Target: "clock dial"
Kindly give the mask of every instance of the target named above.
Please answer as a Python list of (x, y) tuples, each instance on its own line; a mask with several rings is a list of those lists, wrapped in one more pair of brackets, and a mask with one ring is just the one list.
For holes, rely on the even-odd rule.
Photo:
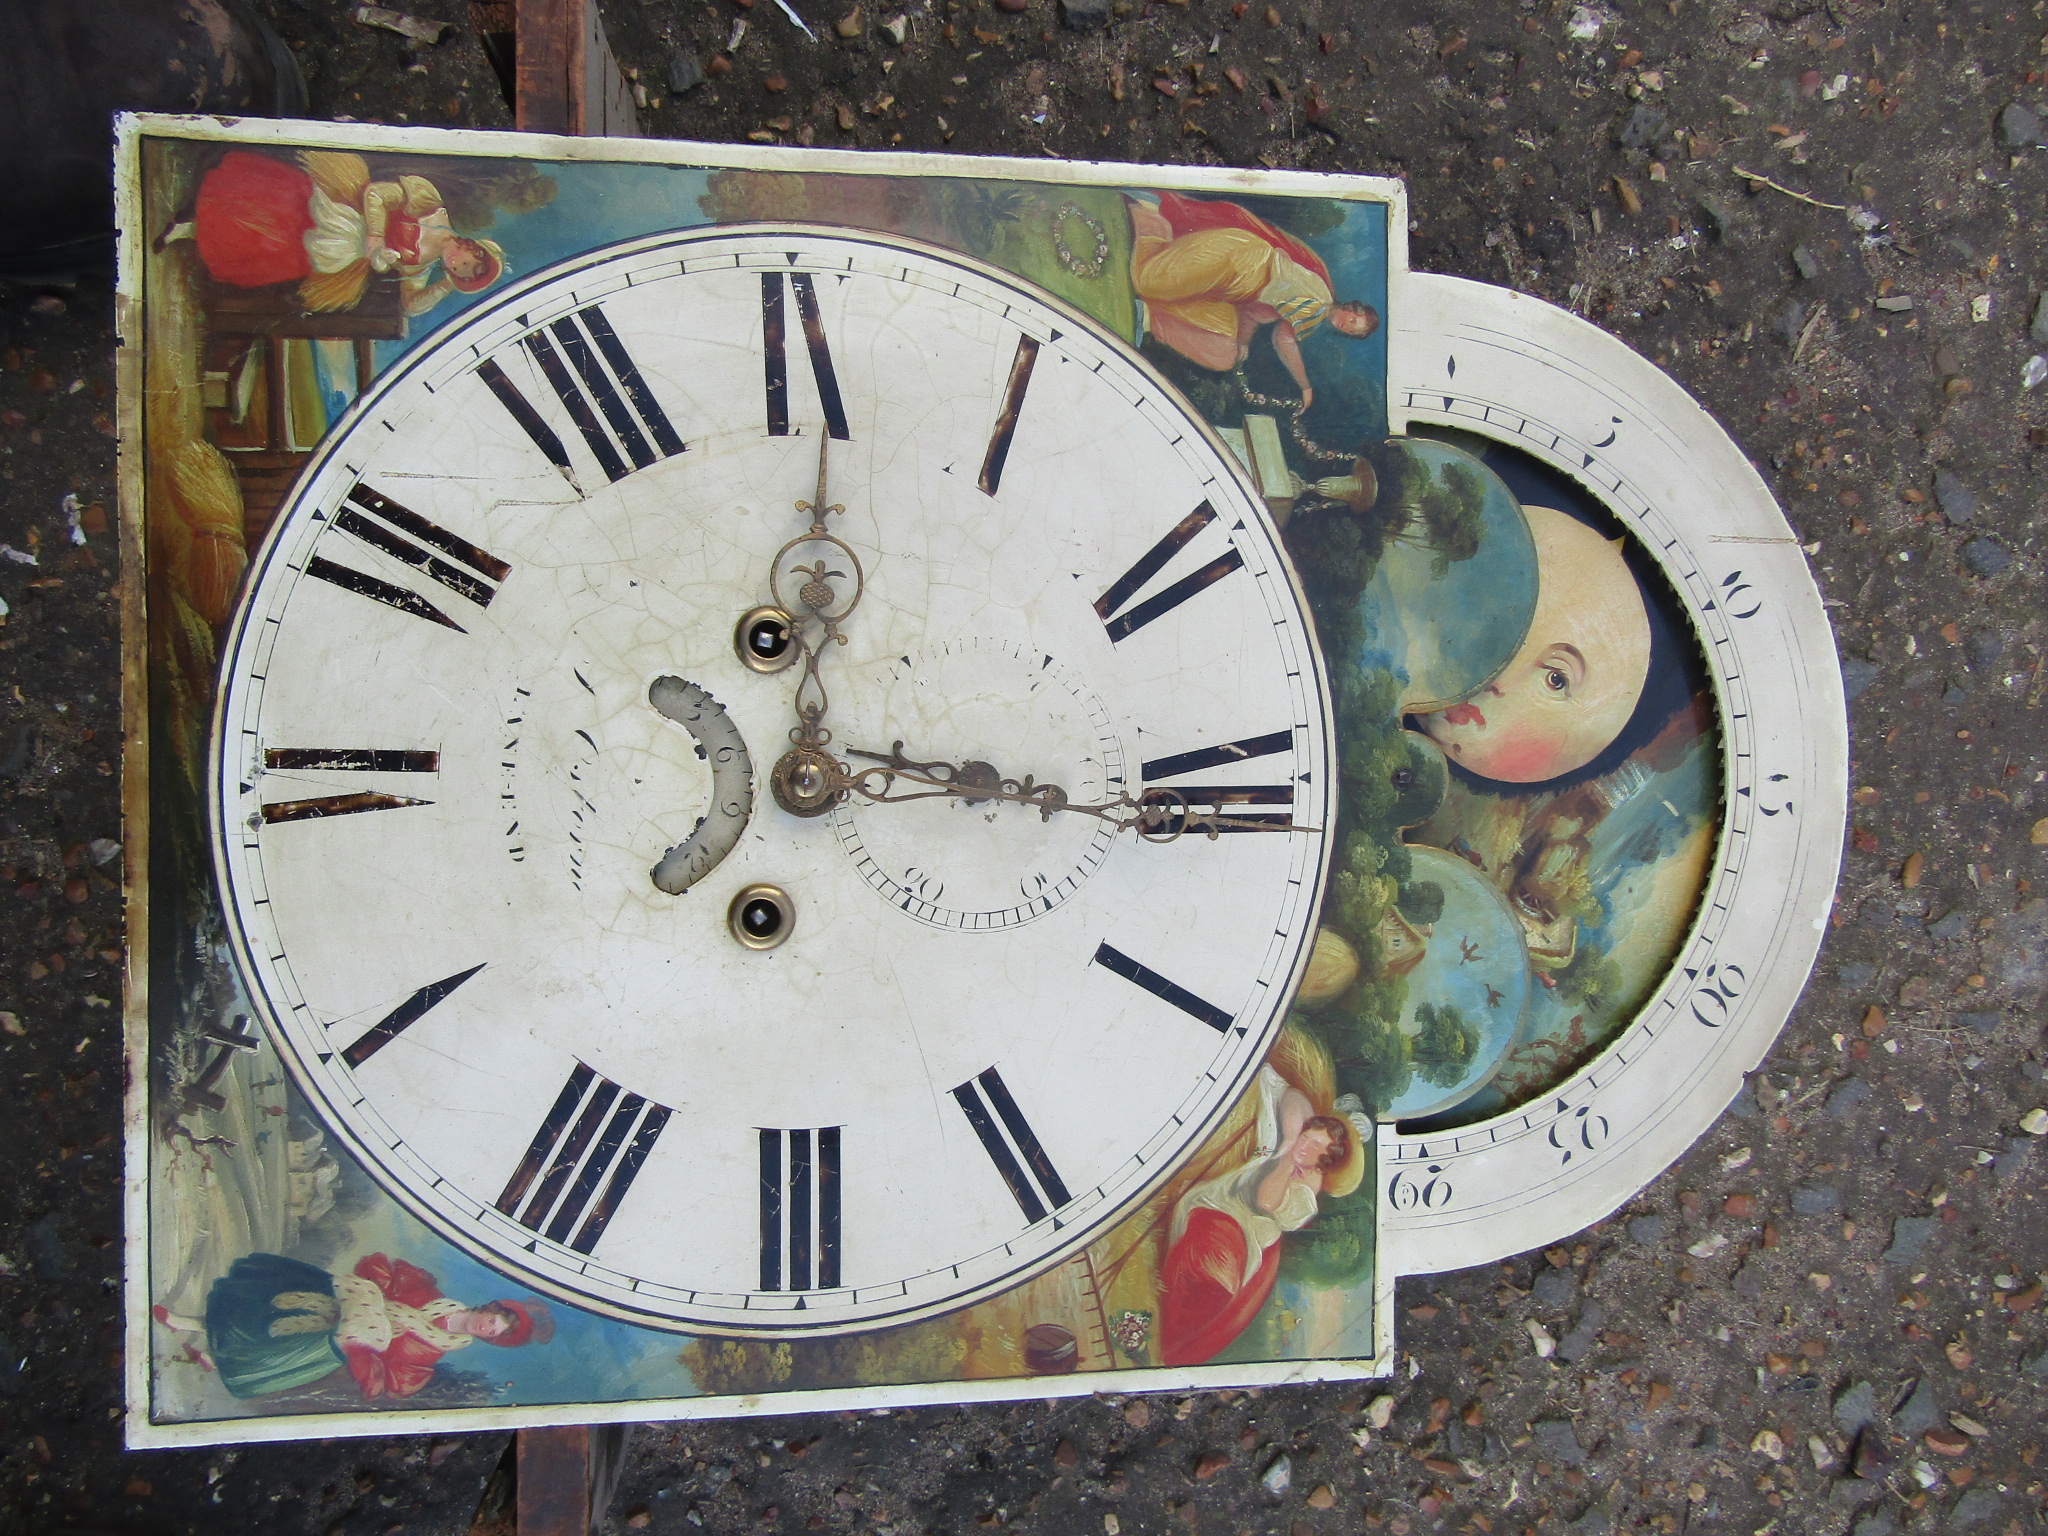
[[(1263, 505), (1210, 432), (1119, 341), (998, 272), (909, 242), (785, 226), (654, 238), (580, 258), (467, 313), (389, 371), (311, 468), (258, 563), (229, 642), (216, 742), (217, 858), (245, 982), (298, 1078), (390, 1191), (443, 1234), (537, 1288), (622, 1317), (683, 1331), (808, 1334), (897, 1323), (990, 1296), (1069, 1254), (1146, 1197), (1243, 1091), (1270, 1041), (1312, 938), (1333, 812), (1328, 703), (1306, 616)], [(816, 582), (844, 640), (815, 648), (824, 747), (848, 773), (891, 762), (924, 770), (807, 819), (755, 791), (792, 740), (806, 669), (760, 670), (735, 650), (735, 626), (769, 601), (776, 555), (811, 524), (811, 500), (834, 504)], [(760, 887), (787, 899), (787, 938), (766, 949), (736, 940), (727, 909)]]

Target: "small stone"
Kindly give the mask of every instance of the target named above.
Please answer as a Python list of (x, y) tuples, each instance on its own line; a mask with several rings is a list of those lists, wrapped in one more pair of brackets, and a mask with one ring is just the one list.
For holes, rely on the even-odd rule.
[(1792, 261), (1800, 277), (1807, 281), (1814, 281), (1823, 275), (1825, 269), (1812, 250), (1804, 244), (1794, 246), (1792, 253)]
[(1939, 1426), (1942, 1417), (1939, 1403), (1929, 1382), (1923, 1378), (1916, 1382), (1912, 1390), (1895, 1410), (1893, 1416), (1894, 1424), (1899, 1433), (1910, 1436), (1922, 1434)]
[(1070, 30), (1081, 31), (1097, 30), (1108, 25), (1111, 18), (1109, 0), (1061, 0), (1062, 21)]
[(1969, 1012), (1957, 1015), (1957, 1022), (1983, 1036), (1993, 1036), (2000, 1032), (2003, 1022), (2002, 1016), (1996, 1013), (1986, 1012)]
[(900, 14), (883, 19), (879, 24), (879, 28), (889, 39), (892, 44), (901, 47), (905, 42), (908, 35), (909, 25), (907, 16)]
[(1998, 1494), (1990, 1487), (1978, 1486), (1967, 1490), (1947, 1516), (1943, 1529), (1950, 1532), (1968, 1531), (1979, 1528), (1998, 1514)]
[(1062, 1438), (1055, 1447), (1053, 1457), (1055, 1464), (1062, 1468), (1071, 1468), (1078, 1463), (1078, 1451), (1070, 1440)]
[(1719, 198), (1711, 196), (1702, 196), (1696, 199), (1697, 205), (1706, 218), (1710, 232), (1721, 244), (1740, 245), (1745, 237), (1742, 217), (1734, 206)]
[(1201, 1456), (1193, 1466), (1193, 1476), (1196, 1481), (1207, 1481), (1230, 1465), (1230, 1459), (1227, 1455), (1216, 1452), (1209, 1452)]
[(1966, 925), (1965, 915), (1960, 910), (1949, 913), (1929, 924), (1928, 929), (1930, 936), (1938, 940), (1947, 940), (1957, 938), (1964, 932)]
[(1576, 1277), (1570, 1269), (1551, 1266), (1544, 1269), (1535, 1279), (1531, 1294), (1536, 1302), (1549, 1307), (1562, 1308), (1570, 1304), (1576, 1287)]
[(1933, 1217), (1901, 1217), (1894, 1221), (1892, 1242), (1881, 1256), (1887, 1262), (1903, 1265), (1918, 1261), (1939, 1222)]
[(2003, 108), (1998, 120), (2000, 139), (2005, 148), (2016, 153), (2032, 147), (2048, 147), (2048, 137), (2044, 137), (2043, 122), (2037, 114), (2017, 101)]
[(1950, 1422), (1953, 1427), (1974, 1439), (1987, 1438), (1990, 1433), (1989, 1428), (1981, 1422), (1961, 1413), (1957, 1412), (1949, 1415)]
[(1785, 1449), (1781, 1437), (1773, 1430), (1767, 1428), (1758, 1432), (1750, 1444), (1751, 1451), (1762, 1455), (1775, 1462), (1782, 1461)]
[(1853, 702), (1879, 675), (1879, 666), (1866, 659), (1847, 655), (1842, 661), (1841, 666), (1846, 699)]
[(1724, 1214), (1737, 1219), (1746, 1219), (1754, 1214), (1756, 1206), (1755, 1197), (1749, 1194), (1740, 1192), (1729, 1195), (1724, 1201)]
[(1851, 1536), (1896, 1536), (1898, 1528), (1894, 1516), (1887, 1510), (1881, 1509), (1858, 1518), (1852, 1530)]
[(1124, 1418), (1134, 1429), (1143, 1430), (1150, 1426), (1151, 1414), (1150, 1404), (1141, 1396), (1129, 1402), (1124, 1409)]
[(671, 58), (667, 71), (668, 88), (673, 95), (682, 95), (702, 84), (706, 77), (703, 67), (695, 55), (679, 52)]
[(1861, 1480), (1880, 1481), (1888, 1477), (1894, 1464), (1891, 1453), (1874, 1427), (1867, 1427), (1857, 1438), (1851, 1453), (1851, 1471), (1853, 1476)]
[(1573, 1424), (1564, 1420), (1544, 1420), (1531, 1425), (1535, 1445), (1539, 1454), (1551, 1460), (1578, 1467), (1585, 1462), (1587, 1454), (1577, 1438)]
[(2030, 321), (2029, 337), (2037, 343), (2048, 344), (2048, 292), (2039, 296)]
[(1615, 133), (1615, 140), (1622, 149), (1632, 151), (1648, 151), (1663, 137), (1668, 123), (1666, 115), (1646, 102), (1637, 102)]
[(1329, 1484), (1319, 1484), (1307, 1497), (1306, 1502), (1311, 1508), (1324, 1509), (1332, 1508), (1337, 1499), (1334, 1491)]
[(2031, 390), (2048, 381), (2048, 356), (2036, 354), (2029, 357), (2023, 366), (2021, 383), (2023, 390)]
[(1668, 1229), (1668, 1220), (1663, 1214), (1651, 1213), (1632, 1218), (1628, 1221), (1626, 1230), (1630, 1238), (1637, 1243), (1647, 1246), (1661, 1242)]
[(1835, 1398), (1832, 1408), (1834, 1422), (1844, 1435), (1853, 1436), (1865, 1427), (1875, 1422), (1877, 1415), (1877, 1402), (1874, 1386), (1867, 1381), (1854, 1381)]
[(1592, 1505), (1566, 1528), (1574, 1536), (1611, 1536), (1615, 1529), (1615, 1511), (1612, 1492)]
[(850, 40), (860, 37), (864, 31), (865, 21), (863, 8), (856, 6), (835, 23), (835, 32), (840, 38)]
[(1965, 643), (1965, 651), (1967, 663), (1973, 671), (1985, 670), (1993, 666), (2002, 656), (2004, 648), (2003, 637), (1994, 631), (1979, 631), (1969, 636)]
[(1987, 578), (1997, 576), (2011, 565), (2013, 556), (2000, 544), (1990, 537), (1979, 537), (1964, 545), (1961, 553), (1965, 564), (1973, 574)]
[(1583, 1309), (1578, 1324), (1557, 1343), (1557, 1355), (1566, 1362), (1576, 1364), (1587, 1356), (1598, 1341), (1600, 1332), (1605, 1325), (1605, 1316), (1601, 1308), (1589, 1302)]
[(1807, 314), (1807, 305), (1802, 301), (1794, 299), (1786, 302), (1772, 323), (1772, 330), (1789, 346), (1796, 345), (1805, 325)]
[(1936, 1428), (1926, 1431), (1922, 1436), (1923, 1443), (1939, 1454), (1951, 1457), (1960, 1457), (1967, 1453), (1970, 1443), (1968, 1437), (1953, 1430)]
[(1368, 1422), (1372, 1428), (1384, 1430), (1389, 1423), (1395, 1406), (1395, 1400), (1391, 1394), (1382, 1394), (1374, 1399), (1366, 1409)]
[(2048, 1135), (2048, 1108), (2036, 1107), (2022, 1115), (2019, 1121), (2019, 1128), (2031, 1136), (2039, 1136)]
[(1292, 1466), (1290, 1456), (1283, 1454), (1276, 1457), (1260, 1478), (1261, 1486), (1272, 1496), (1276, 1498), (1283, 1496), (1291, 1485)]
[(1555, 1353), (1557, 1346), (1555, 1337), (1538, 1321), (1532, 1318), (1525, 1321), (1524, 1325), (1539, 1358), (1549, 1358)]
[(1845, 1119), (1870, 1097), (1872, 1091), (1867, 1082), (1858, 1077), (1850, 1077), (1837, 1085), (1830, 1093), (1826, 1102), (1826, 1111), (1833, 1119)]
[(1120, 1518), (1113, 1512), (1105, 1512), (1103, 1519), (1103, 1527), (1105, 1536), (1120, 1536), (1121, 1530)]
[(1913, 311), (1914, 303), (1912, 297), (1905, 295), (1889, 295), (1875, 299), (1874, 308), (1887, 313), (1904, 313)]
[(1979, 505), (1974, 495), (1954, 474), (1944, 470), (1935, 475), (1935, 493), (1937, 502), (1943, 514), (1953, 523), (1967, 523), (1975, 517)]
[(1797, 1214), (1807, 1216), (1825, 1215), (1841, 1208), (1841, 1193), (1838, 1187), (1830, 1185), (1805, 1185), (1794, 1189), (1791, 1199), (1792, 1210)]

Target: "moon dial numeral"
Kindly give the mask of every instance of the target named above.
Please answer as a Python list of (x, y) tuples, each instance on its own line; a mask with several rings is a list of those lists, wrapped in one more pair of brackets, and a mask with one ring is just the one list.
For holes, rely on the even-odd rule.
[(1068, 1190), (1006, 1087), (997, 1069), (992, 1067), (951, 1091), (985, 1150), (1015, 1198), (1028, 1223), (1035, 1223), (1071, 1200)]
[(759, 1130), (760, 1286), (761, 1291), (833, 1289), (841, 1285), (841, 1127), (811, 1129), (763, 1129)]
[(671, 1114), (670, 1109), (627, 1091), (579, 1062), (495, 1204), (497, 1208), (531, 1230), (586, 1255), (593, 1250), (639, 1172)]

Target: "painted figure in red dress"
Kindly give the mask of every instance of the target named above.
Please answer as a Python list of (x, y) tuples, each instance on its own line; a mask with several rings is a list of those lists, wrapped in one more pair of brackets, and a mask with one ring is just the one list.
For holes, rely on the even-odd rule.
[(333, 1274), (300, 1260), (258, 1252), (236, 1260), (229, 1273), (213, 1282), (204, 1322), (153, 1309), (158, 1322), (174, 1330), (204, 1332), (207, 1350), (187, 1349), (188, 1357), (220, 1373), (222, 1384), (237, 1398), (255, 1397), (306, 1386), (344, 1367), (366, 1400), (412, 1396), (426, 1386), (444, 1356), (478, 1342), (506, 1348), (546, 1342), (554, 1335), (553, 1315), (544, 1301), (506, 1299), (471, 1308), (442, 1295), (431, 1273), (381, 1252), (364, 1256), (349, 1274)]
[(1214, 1358), (1244, 1332), (1270, 1296), (1277, 1278), (1282, 1237), (1314, 1220), (1321, 1197), (1350, 1195), (1362, 1181), (1370, 1122), (1353, 1097), (1331, 1101), (1332, 1071), (1326, 1053), (1294, 1031), (1287, 1031), (1258, 1075), (1249, 1160), (1186, 1191), (1176, 1203), (1161, 1275), (1160, 1360), (1166, 1366), (1202, 1364)]
[(424, 177), (404, 173), (393, 180), (373, 180), (363, 157), (347, 152), (300, 151), (294, 161), (234, 149), (203, 176), (191, 218), (167, 231), (160, 245), (190, 239), (210, 277), (229, 286), (251, 288), (294, 282), (307, 312), (353, 309), (375, 274), (397, 273), (405, 315), (420, 315), (452, 292), (474, 293), (490, 286), (505, 272), (503, 252), (493, 241), (456, 234), (439, 190)]
[(1361, 340), (1378, 332), (1381, 317), (1369, 304), (1335, 300), (1327, 265), (1304, 243), (1234, 203), (1194, 199), (1164, 191), (1156, 199), (1127, 197), (1134, 239), (1130, 271), (1135, 292), (1144, 302), (1147, 327), (1153, 336), (1205, 370), (1228, 373), (1243, 365), (1258, 329), (1270, 327), (1274, 351), (1302, 393), (1302, 410), (1313, 404), (1314, 394), (1298, 340), (1326, 322), (1338, 331)]

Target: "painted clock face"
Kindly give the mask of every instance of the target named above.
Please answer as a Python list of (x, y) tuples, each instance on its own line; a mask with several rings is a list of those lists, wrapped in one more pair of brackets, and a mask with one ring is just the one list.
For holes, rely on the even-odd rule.
[[(648, 239), (581, 257), (469, 312), (394, 366), (314, 462), (257, 564), (228, 645), (216, 735), (216, 856), (244, 983), (301, 1084), (393, 1194), (438, 1231), (540, 1289), (636, 1321), (699, 1332), (821, 1333), (909, 1320), (995, 1293), (1069, 1254), (1147, 1195), (1242, 1091), (1267, 1048), (1313, 933), (1331, 820), (1329, 707), (1303, 606), (1265, 510), (1212, 434), (1120, 342), (1001, 273), (909, 242), (808, 228), (758, 228)], [(741, 618), (805, 583), (777, 553), (812, 526), (811, 502), (834, 541), (807, 545), (817, 596), (859, 597), (816, 642), (813, 737), (844, 771), (911, 765), (807, 816), (768, 793), (796, 727), (804, 666), (762, 671)], [(1175, 814), (1128, 825), (1144, 799)], [(738, 897), (776, 892), (770, 918)]]

